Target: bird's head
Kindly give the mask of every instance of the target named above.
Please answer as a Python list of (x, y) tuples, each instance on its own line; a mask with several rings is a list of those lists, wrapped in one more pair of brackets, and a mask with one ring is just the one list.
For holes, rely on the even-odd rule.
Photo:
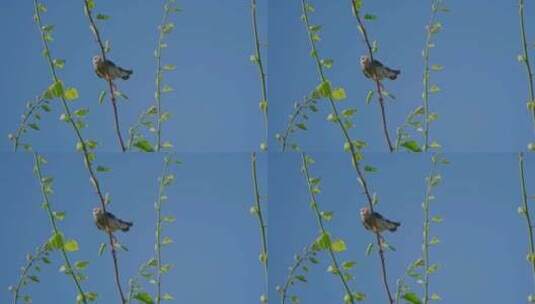
[(102, 56), (100, 55), (95, 55), (92, 59), (92, 63), (95, 64), (96, 64), (102, 61)]
[(363, 207), (365, 208), (361, 208), (360, 211), (360, 215), (362, 216), (366, 216), (370, 214), (370, 210), (369, 207)]
[(102, 208), (98, 207), (97, 207), (93, 209), (93, 215), (95, 216), (102, 213)]
[(368, 64), (370, 60), (369, 56), (365, 55), (364, 55), (360, 57), (360, 63), (363, 65)]

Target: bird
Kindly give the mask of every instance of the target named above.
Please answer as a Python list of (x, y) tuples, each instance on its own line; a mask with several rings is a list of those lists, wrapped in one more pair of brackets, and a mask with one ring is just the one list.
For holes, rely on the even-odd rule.
[(93, 67), (97, 76), (104, 79), (109, 80), (113, 80), (117, 78), (120, 78), (124, 80), (128, 80), (133, 71), (125, 69), (114, 64), (112, 61), (105, 59), (100, 55), (97, 55), (92, 58)]
[(360, 214), (363, 225), (365, 229), (376, 233), (381, 233), (386, 230), (388, 230), (394, 233), (401, 224), (398, 222), (392, 221), (385, 218), (380, 214), (376, 212), (373, 212), (367, 207), (360, 209)]
[(375, 59), (371, 60), (369, 56), (365, 55), (360, 57), (360, 63), (363, 73), (367, 78), (380, 81), (386, 78), (393, 80), (397, 78), (401, 71), (399, 70), (392, 69), (383, 65), (381, 62)]
[(122, 220), (118, 218), (110, 212), (105, 212), (102, 208), (98, 207), (93, 209), (93, 215), (95, 223), (98, 229), (105, 231), (109, 233), (112, 233), (118, 230), (125, 232), (129, 231), (130, 227), (133, 226), (133, 223)]

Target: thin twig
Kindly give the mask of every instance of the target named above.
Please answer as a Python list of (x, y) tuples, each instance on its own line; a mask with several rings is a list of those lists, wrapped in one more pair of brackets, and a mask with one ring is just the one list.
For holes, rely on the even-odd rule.
[[(122, 136), (120, 130), (118, 109), (116, 103), (116, 93), (114, 88), (115, 86), (111, 79), (107, 79), (109, 86), (111, 100), (114, 118), (114, 122), (115, 128), (122, 152), (125, 152), (126, 150)], [(84, 0), (84, 11), (87, 16), (90, 23), (90, 28), (94, 35), (96, 41), (100, 49), (103, 60), (106, 61), (106, 49), (102, 40), (100, 34), (93, 17), (91, 11), (88, 0)]]
[(26, 265), (22, 267), (22, 270), (20, 278), (16, 286), (12, 288), (13, 296), (13, 304), (17, 304), (20, 296), (20, 291), (25, 284), (27, 277), (28, 279), (28, 274), (34, 264), (36, 264), (36, 261), (40, 260), (48, 254), (47, 243), (47, 242), (39, 247), (34, 255), (29, 254), (28, 256)]
[(262, 244), (261, 253), (261, 258), (260, 260), (264, 267), (265, 296), (269, 295), (268, 294), (268, 284), (269, 280), (268, 273), (268, 264), (269, 258), (268, 254), (267, 237), (267, 229), (264, 218), (262, 210), (260, 194), (257, 177), (256, 154), (254, 151), (251, 156), (251, 172), (252, 176), (254, 193), (255, 205), (255, 215), (257, 216), (258, 222), (260, 229), (260, 235)]
[[(530, 64), (528, 50), (527, 36), (525, 26), (525, 14), (524, 12), (525, 4), (524, 0), (519, 0), (519, 8), (520, 24), (522, 44), (523, 56), (523, 62), (525, 63), (527, 76), (528, 76), (529, 96), (529, 102), (535, 102), (535, 98), (532, 69)], [(535, 107), (531, 107), (532, 117), (533, 123), (535, 129)]]
[[(84, 162), (89, 174), (91, 184), (94, 186), (96, 194), (98, 195), (101, 206), (104, 212), (106, 212), (106, 199), (101, 189), (100, 184), (96, 176), (92, 161), (94, 157), (94, 153), (90, 151), (85, 140), (84, 139), (79, 128), (72, 118), (68, 120), (75, 134), (82, 151)], [(49, 64), (51, 75), (55, 83), (61, 82), (57, 74), (52, 58), (50, 50), (45, 34), (42, 30), (43, 25), (42, 24), (39, 6), (37, 0), (34, 0), (35, 12), (36, 21), (41, 35), (41, 39), (43, 43), (44, 51), (45, 56)], [(122, 303), (126, 303), (120, 283), (118, 267), (115, 248), (113, 242), (113, 236), (111, 232), (109, 233), (110, 244), (110, 248), (113, 258), (116, 282), (117, 287), (121, 297)], [(62, 103), (65, 112), (68, 118), (73, 117), (69, 106), (64, 96), (63, 95), (59, 97)]]
[(431, 18), (426, 29), (427, 30), (426, 43), (424, 50), (424, 90), (423, 94), (424, 108), (424, 145), (423, 150), (426, 151), (428, 150), (429, 142), (429, 106), (430, 84), (430, 70), (429, 65), (430, 49), (430, 45), (433, 34), (432, 31), (432, 27), (437, 11), (433, 5)]
[(161, 292), (162, 270), (162, 258), (161, 254), (162, 240), (161, 234), (162, 230), (162, 220), (161, 207), (164, 199), (163, 199), (165, 188), (168, 182), (169, 169), (171, 162), (170, 156), (166, 156), (164, 159), (164, 166), (162, 172), (162, 174), (159, 179), (158, 192), (158, 197), (155, 206), (157, 218), (156, 221), (156, 240), (155, 249), (157, 269), (156, 278), (157, 293), (156, 302), (158, 304), (161, 302)]
[(14, 148), (14, 152), (17, 152), (20, 144), (20, 139), (22, 135), (22, 133), (26, 130), (28, 121), (32, 116), (32, 114), (44, 104), (47, 104), (49, 101), (45, 99), (41, 96), (37, 96), (35, 104), (31, 105), (27, 112), (23, 114), (21, 122), (15, 133), (11, 138), (13, 141)]
[[(329, 235), (324, 225), (323, 219), (321, 214), (315, 193), (312, 186), (311, 181), (308, 164), (307, 157), (305, 153), (301, 153), (303, 166), (303, 170), (312, 203), (311, 204), (315, 214), (318, 225), (322, 234)], [(335, 273), (340, 279), (345, 290), (347, 296), (348, 296), (351, 304), (355, 302), (353, 294), (344, 275), (343, 275), (335, 254), (331, 246), (328, 246), (327, 250), (328, 250), (331, 260), (335, 269)]]
[(315, 255), (315, 251), (312, 245), (305, 247), (303, 255), (296, 255), (295, 261), (293, 265), (289, 269), (289, 271), (284, 285), (281, 289), (281, 304), (286, 304), (286, 300), (288, 297), (288, 289), (293, 283), (295, 279), (295, 275), (298, 269), (308, 260)]
[(283, 135), (280, 136), (280, 140), (282, 143), (281, 152), (285, 152), (287, 148), (288, 144), (288, 138), (290, 134), (295, 127), (295, 123), (297, 119), (304, 110), (309, 107), (317, 101), (311, 96), (308, 96), (304, 98), (303, 102), (296, 102), (294, 112), (290, 116), (286, 129)]
[(532, 274), (533, 278), (534, 290), (535, 292), (535, 261), (533, 260), (535, 257), (535, 246), (533, 232), (533, 227), (530, 215), (528, 204), (528, 199), (526, 183), (524, 157), (522, 152), (518, 154), (521, 185), (521, 189), (523, 209), (523, 214), (525, 217), (528, 229), (529, 247), (529, 252), (528, 259), (532, 267)]
[(433, 180), (435, 175), (435, 171), (437, 167), (437, 163), (434, 160), (430, 175), (428, 177), (426, 183), (426, 189), (425, 196), (423, 204), (424, 214), (424, 224), (423, 243), (422, 250), (424, 262), (424, 283), (423, 281), (424, 289), (424, 304), (428, 304), (430, 299), (429, 294), (429, 282), (430, 274), (428, 270), (430, 266), (430, 255), (429, 251), (430, 243), (430, 202), (433, 186)]
[[(261, 52), (260, 41), (258, 30), (257, 15), (257, 7), (256, 0), (251, 0), (251, 18), (254, 36), (255, 44), (255, 62), (257, 65), (261, 83), (262, 100), (260, 106), (261, 112), (263, 113), (264, 125), (264, 129), (265, 133), (264, 138), (263, 145), (261, 145), (262, 150), (267, 150), (268, 132), (268, 101), (266, 79), (266, 75), (264, 69)], [(262, 148), (267, 147), (264, 149)]]
[[(394, 148), (392, 143), (390, 137), (387, 124), (386, 112), (384, 104), (384, 98), (382, 90), (382, 85), (379, 79), (374, 79), (376, 83), (377, 90), (379, 101), (382, 123), (384, 135), (390, 152), (394, 152)], [(366, 29), (362, 20), (360, 17), (359, 11), (354, 0), (349, 0), (351, 1), (353, 13), (359, 25), (360, 32), (361, 32), (367, 48), (371, 62), (375, 61), (374, 60), (373, 53), (373, 49), (370, 42)]]
[[(39, 181), (41, 192), (43, 198), (45, 209), (46, 210), (52, 227), (55, 234), (59, 236), (60, 232), (56, 223), (55, 217), (52, 211), (51, 204), (43, 181), (43, 177), (42, 173), (40, 156), (34, 152), (35, 171)], [(66, 273), (71, 276), (74, 282), (79, 295), (83, 303), (87, 304), (86, 294), (84, 292), (82, 288), (79, 280), (76, 274), (65, 249), (62, 245), (59, 249), (61, 253), (67, 267)]]

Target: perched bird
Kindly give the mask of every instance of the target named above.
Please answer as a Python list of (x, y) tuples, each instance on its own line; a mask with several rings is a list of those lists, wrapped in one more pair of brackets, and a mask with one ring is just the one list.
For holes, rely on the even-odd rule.
[(116, 217), (111, 213), (107, 212), (104, 212), (102, 208), (98, 207), (93, 209), (93, 214), (94, 220), (96, 225), (99, 230), (103, 230), (107, 232), (112, 233), (118, 230), (122, 230), (124, 232), (128, 231), (133, 224), (132, 222), (128, 222), (120, 219)]
[(400, 73), (400, 70), (395, 70), (385, 66), (379, 61), (374, 59), (373, 62), (369, 56), (364, 55), (360, 57), (360, 62), (363, 74), (369, 79), (378, 80), (382, 80), (386, 77), (394, 81)]
[(97, 55), (93, 57), (92, 62), (95, 72), (98, 77), (108, 80), (113, 80), (117, 78), (121, 78), (126, 81), (134, 71), (125, 69), (124, 69), (116, 65), (110, 60), (104, 60), (102, 56)]
[(377, 212), (373, 212), (367, 207), (360, 209), (360, 214), (363, 225), (368, 230), (376, 233), (380, 233), (386, 230), (392, 232), (396, 231), (400, 224), (399, 222), (395, 222), (387, 219)]

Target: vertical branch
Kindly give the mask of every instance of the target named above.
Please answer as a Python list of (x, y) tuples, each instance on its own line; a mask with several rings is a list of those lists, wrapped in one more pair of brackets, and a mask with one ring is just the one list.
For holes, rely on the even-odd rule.
[[(162, 174), (159, 179), (158, 196), (155, 206), (156, 214), (156, 237), (155, 248), (156, 270), (156, 286), (157, 290), (156, 303), (160, 304), (162, 297), (162, 292), (161, 290), (163, 269), (166, 268), (162, 262), (162, 256), (161, 251), (162, 247), (171, 243), (172, 241), (170, 238), (166, 237), (162, 239), (162, 224), (165, 222), (170, 222), (174, 221), (174, 217), (166, 216), (162, 217), (162, 204), (166, 201), (165, 190), (166, 187), (171, 184), (175, 176), (169, 173), (170, 166), (173, 162), (178, 163), (172, 156), (166, 156), (164, 159), (164, 166), (162, 172)], [(165, 297), (162, 299), (166, 300)]]
[(260, 234), (262, 245), (260, 257), (260, 262), (263, 264), (264, 270), (265, 290), (264, 295), (261, 296), (261, 303), (268, 303), (267, 297), (269, 292), (268, 285), (269, 280), (268, 273), (268, 259), (269, 261), (267, 242), (267, 229), (264, 219), (261, 203), (260, 193), (258, 183), (257, 176), (256, 157), (256, 153), (253, 152), (251, 156), (251, 166), (253, 185), (255, 204), (251, 210), (253, 214), (257, 217), (260, 230)]
[[(374, 200), (372, 196), (363, 172), (360, 165), (360, 160), (362, 159), (362, 155), (358, 145), (354, 142), (351, 139), (345, 125), (341, 121), (338, 117), (339, 117), (337, 109), (331, 93), (328, 96), (333, 113), (337, 118), (336, 120), (346, 140), (347, 145), (351, 153), (352, 163), (357, 175), (357, 179), (367, 199), (368, 204), (371, 211), (374, 211), (373, 205)], [(309, 38), (310, 43), (312, 50), (311, 54), (315, 60), (319, 76), (322, 83), (328, 83), (326, 78), (313, 35), (310, 29), (310, 25), (308, 13), (307, 4), (305, 0), (302, 0), (302, 5), (303, 17)], [(376, 235), (377, 239), (382, 268), (383, 280), (390, 304), (394, 303), (388, 283), (384, 254), (380, 240), (380, 236)]]
[(528, 105), (528, 109), (531, 110), (533, 123), (535, 129), (535, 97), (533, 79), (533, 74), (529, 58), (527, 36), (525, 26), (525, 15), (524, 11), (525, 7), (525, 0), (519, 0), (519, 14), (520, 20), (521, 38), (522, 48), (523, 54), (521, 58), (525, 65), (528, 78), (529, 98)]
[(174, 69), (174, 65), (166, 65), (162, 66), (162, 49), (166, 47), (164, 43), (165, 37), (174, 27), (174, 23), (167, 23), (171, 12), (179, 12), (178, 8), (171, 6), (176, 0), (165, 0), (164, 11), (160, 25), (158, 28), (159, 33), (158, 38), (158, 43), (155, 51), (156, 63), (157, 65), (156, 76), (155, 104), (157, 117), (156, 136), (156, 152), (160, 151), (161, 148), (165, 148), (165, 143), (162, 147), (162, 129), (163, 115), (161, 101), (161, 97), (162, 93), (166, 93), (170, 88), (162, 87), (163, 71), (170, 71)]
[[(106, 199), (102, 191), (94, 169), (93, 162), (95, 155), (92, 150), (96, 144), (92, 141), (86, 141), (83, 137), (77, 123), (72, 119), (73, 115), (64, 95), (65, 94), (57, 94), (60, 99), (66, 115), (68, 123), (70, 124), (78, 141), (77, 148), (82, 151), (84, 163), (90, 177), (90, 181), (93, 186), (98, 197), (103, 211), (106, 212)], [(36, 0), (34, 0), (35, 14), (35, 19), (39, 29), (46, 59), (49, 64), (50, 72), (54, 83), (54, 87), (59, 87), (59, 91), (63, 91), (62, 87), (62, 83), (57, 74), (48, 43), (47, 37), (43, 30), (43, 25), (41, 19), (41, 7)], [(116, 284), (121, 297), (122, 303), (126, 303), (120, 283), (118, 265), (115, 248), (113, 242), (113, 234), (108, 232), (110, 241), (110, 248), (113, 259)]]
[(532, 221), (530, 215), (528, 204), (528, 199), (526, 183), (524, 157), (522, 152), (518, 154), (519, 162), (520, 179), (521, 183), (522, 207), (521, 212), (524, 216), (526, 220), (528, 231), (529, 246), (528, 261), (531, 265), (533, 278), (534, 290), (535, 294), (535, 246), (533, 232), (533, 226)]
[[(394, 147), (391, 141), (388, 129), (387, 123), (386, 112), (384, 104), (384, 95), (382, 89), (382, 85), (379, 79), (375, 79), (378, 96), (381, 116), (384, 135), (390, 152), (394, 152)], [(359, 13), (359, 8), (355, 0), (351, 0), (352, 8), (353, 13), (358, 23), (359, 29), (362, 34), (364, 40), (366, 45), (371, 62), (374, 60), (373, 54), (374, 52), (367, 33), (366, 29), (362, 20)]]
[[(35, 172), (37, 177), (39, 181), (40, 187), (45, 209), (47, 212), (55, 236), (62, 235), (58, 228), (55, 217), (52, 210), (50, 201), (48, 195), (49, 191), (45, 184), (45, 179), (42, 174), (41, 166), (43, 161), (41, 157), (36, 153), (34, 153)], [(64, 262), (67, 267), (66, 273), (71, 276), (78, 292), (78, 296), (84, 304), (87, 304), (87, 300), (86, 295), (82, 288), (78, 277), (73, 268), (65, 248), (63, 245), (63, 241), (61, 241), (57, 249), (59, 249), (63, 258)]]
[(428, 304), (430, 299), (429, 292), (429, 279), (430, 273), (428, 270), (430, 267), (430, 254), (429, 252), (431, 239), (430, 234), (430, 224), (431, 220), (430, 215), (430, 204), (432, 192), (433, 187), (435, 178), (435, 172), (437, 165), (435, 161), (433, 161), (433, 167), (429, 176), (426, 181), (426, 187), (425, 196), (423, 204), (424, 216), (423, 237), (422, 254), (424, 265), (424, 278), (423, 282), (424, 294), (424, 304)]
[[(311, 205), (316, 217), (317, 223), (320, 229), (322, 237), (329, 236), (324, 224), (323, 219), (316, 196), (316, 192), (312, 184), (312, 179), (309, 172), (309, 162), (308, 157), (305, 153), (301, 153), (302, 159), (302, 166), (304, 175), (310, 196), (311, 200)], [(339, 277), (342, 284), (346, 293), (345, 298), (344, 296), (345, 303), (355, 303), (355, 297), (349, 286), (347, 281), (341, 270), (334, 251), (331, 245), (330, 238), (328, 243), (330, 243), (326, 247), (334, 267), (334, 273)]]
[[(94, 7), (94, 2), (89, 0), (84, 0), (84, 9), (85, 13), (88, 18), (90, 24), (90, 28), (100, 49), (103, 60), (107, 60), (106, 56), (107, 50), (103, 42), (91, 12)], [(109, 87), (112, 107), (113, 111), (114, 119), (114, 125), (115, 129), (120, 145), (122, 152), (125, 152), (126, 150), (120, 129), (119, 118), (118, 110), (116, 102), (116, 97), (115, 86), (111, 79), (107, 79)]]
[(263, 114), (265, 135), (264, 134), (264, 139), (260, 146), (262, 151), (266, 151), (268, 147), (267, 145), (268, 137), (268, 100), (267, 93), (266, 76), (262, 59), (260, 43), (257, 20), (257, 5), (256, 0), (251, 0), (251, 14), (253, 31), (254, 35), (255, 45), (255, 54), (252, 59), (254, 63), (258, 66), (258, 71), (260, 79), (261, 85), (261, 89), (262, 99), (258, 106)]

